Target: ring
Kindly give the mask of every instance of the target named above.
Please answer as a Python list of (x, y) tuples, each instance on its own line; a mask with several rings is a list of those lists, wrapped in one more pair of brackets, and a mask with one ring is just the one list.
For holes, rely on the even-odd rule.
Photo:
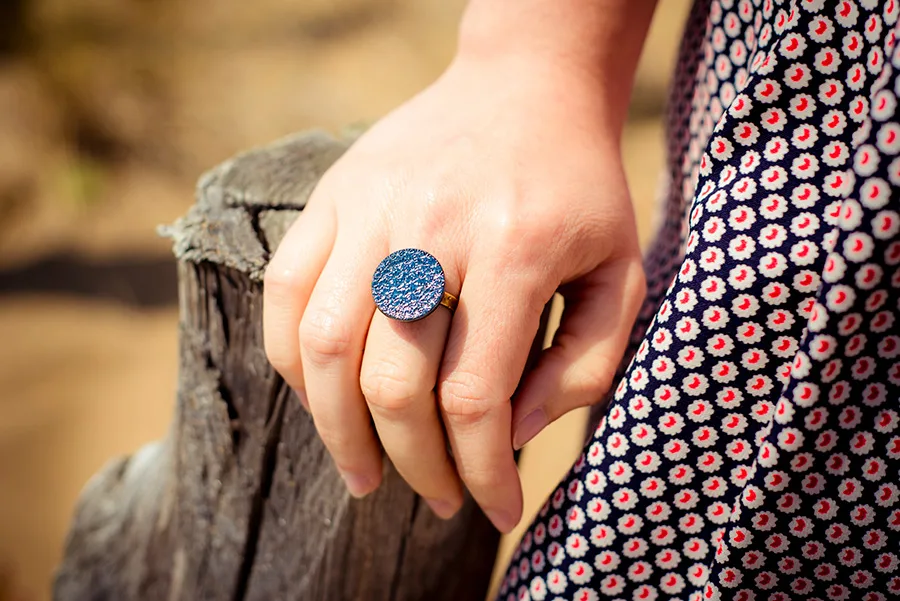
[(402, 321), (416, 321), (429, 315), (440, 305), (454, 312), (458, 303), (458, 297), (445, 290), (445, 275), (442, 267), (435, 257), (422, 249), (408, 248), (393, 252), (383, 259), (374, 272), (371, 286), (373, 298), (378, 309), (389, 318)]

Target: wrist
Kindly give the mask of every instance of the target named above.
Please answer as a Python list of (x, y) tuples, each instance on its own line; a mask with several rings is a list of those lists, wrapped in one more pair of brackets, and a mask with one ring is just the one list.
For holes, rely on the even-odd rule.
[(456, 62), (466, 64), (479, 63), (500, 66), (503, 78), (532, 73), (534, 77), (548, 77), (574, 83), (580, 87), (589, 87), (603, 107), (604, 115), (620, 130), (626, 117), (637, 63), (656, 0), (522, 0), (512, 7), (504, 0), (471, 0), (460, 24)]
[(550, 114), (565, 113), (573, 123), (581, 122), (586, 129), (601, 132), (604, 139), (615, 142), (618, 147), (626, 118), (630, 94), (610, 85), (611, 81), (584, 67), (566, 60), (551, 52), (535, 52), (519, 47), (506, 49), (494, 48), (487, 51), (470, 47), (460, 50), (454, 58), (443, 78), (462, 83), (466, 88), (478, 90), (481, 97), (500, 95), (508, 105), (527, 105)]

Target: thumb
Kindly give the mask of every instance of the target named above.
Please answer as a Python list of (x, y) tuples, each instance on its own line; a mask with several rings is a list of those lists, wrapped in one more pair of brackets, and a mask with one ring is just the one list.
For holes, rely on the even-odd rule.
[(645, 282), (641, 260), (639, 256), (606, 263), (561, 289), (565, 305), (560, 325), (549, 348), (543, 351), (534, 370), (526, 375), (514, 398), (513, 417), (513, 446), (519, 449), (552, 422), (573, 409), (595, 403), (610, 389), (618, 365), (625, 351), (631, 329), (645, 295)]

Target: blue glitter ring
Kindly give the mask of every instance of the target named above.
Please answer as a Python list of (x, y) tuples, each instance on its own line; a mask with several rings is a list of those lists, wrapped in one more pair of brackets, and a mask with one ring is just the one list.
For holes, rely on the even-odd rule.
[(429, 315), (441, 304), (453, 312), (458, 302), (458, 298), (445, 290), (446, 281), (444, 271), (437, 259), (428, 252), (413, 248), (407, 248), (393, 252), (380, 262), (374, 273), (371, 286), (373, 298), (378, 309), (389, 318), (402, 321), (416, 321)]

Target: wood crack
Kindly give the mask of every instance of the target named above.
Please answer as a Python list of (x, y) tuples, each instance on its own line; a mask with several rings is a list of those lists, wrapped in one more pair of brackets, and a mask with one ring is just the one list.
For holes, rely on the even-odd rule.
[(263, 210), (269, 210), (265, 207), (251, 206), (244, 205), (243, 207), (246, 211), (248, 215), (251, 227), (264, 251), (264, 257), (267, 263), (271, 256), (268, 240), (260, 224), (260, 215)]
[(257, 554), (257, 549), (261, 533), (265, 502), (269, 497), (277, 463), (277, 448), (280, 441), (284, 412), (290, 389), (281, 378), (276, 378), (273, 382), (267, 402), (268, 411), (267, 424), (267, 433), (260, 468), (260, 483), (254, 494), (248, 519), (244, 552), (232, 601), (243, 601), (246, 595)]

